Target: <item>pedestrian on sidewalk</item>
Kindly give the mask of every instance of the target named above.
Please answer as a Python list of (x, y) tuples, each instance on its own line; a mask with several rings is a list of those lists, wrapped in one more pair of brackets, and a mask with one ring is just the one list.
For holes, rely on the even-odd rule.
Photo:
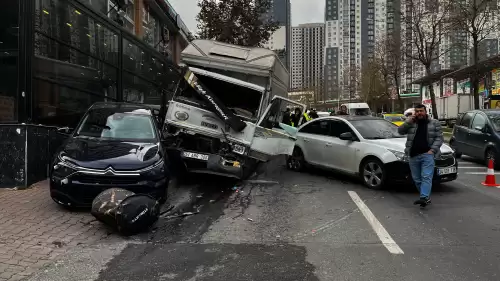
[(420, 205), (423, 207), (431, 203), (430, 194), (431, 194), (435, 163), (435, 159), (440, 157), (440, 148), (443, 143), (443, 135), (440, 121), (430, 118), (426, 111), (426, 107), (422, 104), (417, 104), (414, 108), (414, 114), (406, 120), (404, 124), (398, 128), (399, 134), (407, 134), (405, 153), (409, 158), (409, 163), (413, 180), (420, 193), (420, 198), (413, 203), (416, 205)]

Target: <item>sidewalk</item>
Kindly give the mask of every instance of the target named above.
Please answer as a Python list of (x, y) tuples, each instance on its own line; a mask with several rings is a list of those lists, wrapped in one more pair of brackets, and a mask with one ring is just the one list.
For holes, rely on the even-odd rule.
[(53, 202), (49, 195), (48, 181), (43, 181), (25, 190), (16, 190), (0, 189), (0, 281), (9, 281), (20, 280), (30, 275), (49, 263), (56, 257), (79, 246), (91, 245), (108, 237), (111, 233), (93, 218), (88, 212), (69, 212)]

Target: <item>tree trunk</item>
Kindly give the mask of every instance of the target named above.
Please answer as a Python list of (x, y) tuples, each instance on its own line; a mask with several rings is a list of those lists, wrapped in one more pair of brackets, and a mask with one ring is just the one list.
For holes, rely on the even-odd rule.
[[(431, 98), (431, 106), (432, 114), (434, 119), (439, 120), (439, 116), (438, 115), (436, 106), (435, 95), (432, 82), (429, 82), (428, 84), (430, 96)], [(431, 72), (430, 66), (428, 67), (426, 67), (426, 75), (429, 76), (430, 76)]]
[(475, 109), (479, 109), (479, 79), (479, 75), (478, 71), (477, 64), (479, 60), (478, 47), (479, 43), (478, 36), (473, 36), (473, 62), (474, 68), (475, 68), (471, 78), (471, 85), (473, 89), (474, 110)]
[[(395, 85), (397, 96), (399, 109), (404, 111), (405, 110), (404, 107), (403, 100), (401, 99), (400, 92), (400, 87), (398, 79), (395, 79)], [(395, 78), (397, 78), (396, 76)]]

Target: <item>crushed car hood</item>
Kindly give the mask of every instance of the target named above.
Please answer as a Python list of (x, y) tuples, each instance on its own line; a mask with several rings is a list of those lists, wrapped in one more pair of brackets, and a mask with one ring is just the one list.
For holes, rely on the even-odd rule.
[(136, 170), (145, 168), (159, 161), (160, 157), (160, 148), (158, 143), (138, 143), (130, 142), (108, 141), (94, 139), (78, 138), (70, 138), (61, 149), (59, 156), (64, 158), (68, 161), (81, 167), (93, 169), (104, 169), (111, 167), (116, 170)]

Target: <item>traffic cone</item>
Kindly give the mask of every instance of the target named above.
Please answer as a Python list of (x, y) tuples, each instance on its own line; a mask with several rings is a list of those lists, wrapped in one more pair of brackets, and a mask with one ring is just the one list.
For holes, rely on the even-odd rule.
[(488, 166), (486, 178), (484, 182), (481, 183), (485, 186), (493, 187), (497, 187), (500, 185), (496, 184), (496, 183), (494, 171), (494, 166), (493, 161), (491, 158), (488, 163)]

